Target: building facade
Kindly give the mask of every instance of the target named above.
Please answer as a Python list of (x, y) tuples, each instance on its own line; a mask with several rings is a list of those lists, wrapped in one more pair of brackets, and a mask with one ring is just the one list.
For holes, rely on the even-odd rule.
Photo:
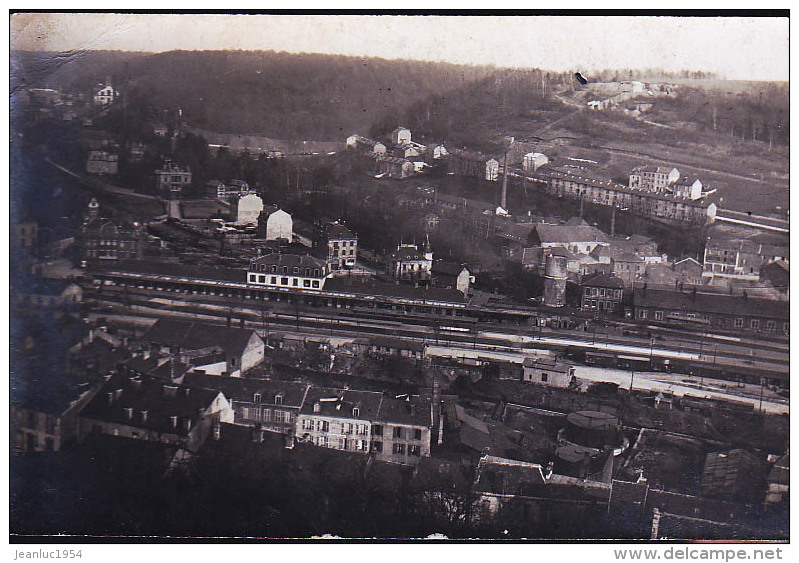
[(523, 370), (522, 381), (530, 383), (535, 383), (554, 387), (565, 388), (569, 386), (574, 375), (574, 367), (566, 363), (553, 358), (543, 357), (526, 357), (522, 363)]
[(278, 254), (271, 254), (254, 259), (250, 263), (247, 280), (249, 284), (276, 288), (299, 289), (318, 291), (323, 289), (327, 277), (330, 272), (326, 261), (306, 255)]
[(624, 284), (622, 280), (612, 275), (601, 273), (584, 278), (581, 284), (581, 309), (586, 310), (602, 312), (617, 312), (621, 310), (621, 306), (624, 295)]
[(293, 221), (290, 214), (274, 206), (267, 206), (259, 216), (257, 221), (258, 227), (258, 237), (268, 240), (285, 240), (291, 243), (293, 235)]
[(354, 234), (346, 227), (337, 222), (327, 224), (324, 228), (323, 241), (327, 248), (327, 262), (330, 270), (335, 270), (354, 267), (356, 265), (357, 257), (358, 237)]
[(164, 163), (162, 169), (155, 171), (157, 187), (159, 192), (166, 197), (179, 196), (185, 188), (191, 184), (192, 176), (189, 167), (183, 168), (167, 159)]
[(86, 171), (91, 174), (106, 175), (113, 175), (118, 173), (118, 155), (103, 151), (90, 151), (87, 158)]

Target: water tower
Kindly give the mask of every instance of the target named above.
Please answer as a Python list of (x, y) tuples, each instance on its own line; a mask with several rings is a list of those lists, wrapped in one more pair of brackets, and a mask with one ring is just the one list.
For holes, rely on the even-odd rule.
[(565, 299), (567, 276), (567, 261), (566, 257), (549, 254), (546, 258), (545, 265), (544, 296), (544, 305), (550, 307), (562, 307), (565, 303)]

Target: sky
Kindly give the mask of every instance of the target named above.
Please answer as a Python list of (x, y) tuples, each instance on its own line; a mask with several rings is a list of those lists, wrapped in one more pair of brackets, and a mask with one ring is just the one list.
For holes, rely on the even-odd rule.
[(270, 15), (62, 14), (14, 14), (11, 19), (11, 43), (13, 49), (46, 51), (113, 50), (147, 51), (244, 49), (337, 54), (440, 61), (468, 64), (487, 64), (503, 67), (532, 67), (555, 71), (578, 70), (585, 72), (609, 68), (660, 68), (675, 72), (685, 69), (711, 71), (730, 79), (755, 80), (789, 80), (789, 18), (713, 17), (572, 16), (444, 16)]

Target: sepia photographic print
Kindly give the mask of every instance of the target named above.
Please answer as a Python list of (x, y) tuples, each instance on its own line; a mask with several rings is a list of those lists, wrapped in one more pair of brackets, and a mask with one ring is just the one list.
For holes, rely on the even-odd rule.
[[(582, 556), (640, 560), (649, 556), (617, 549), (619, 543), (646, 542), (654, 558), (707, 558), (697, 540), (753, 541), (718, 556), (730, 559), (781, 559), (789, 546), (789, 11), (606, 15), (505, 13), (10, 13), (9, 542), (509, 541), (615, 544), (589, 547)], [(70, 547), (53, 553), (12, 545), (11, 558), (76, 558)]]

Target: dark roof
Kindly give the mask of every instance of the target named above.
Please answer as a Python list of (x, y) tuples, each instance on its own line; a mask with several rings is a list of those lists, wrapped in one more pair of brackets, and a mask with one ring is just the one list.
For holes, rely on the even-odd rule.
[(132, 273), (156, 276), (169, 276), (217, 281), (226, 281), (244, 283), (247, 275), (245, 270), (226, 267), (198, 266), (155, 261), (135, 260), (129, 261), (119, 261), (114, 264), (102, 265), (94, 269), (99, 271)]
[(543, 469), (540, 465), (521, 461), (491, 456), (483, 456), (480, 461), (478, 468), (478, 477), (475, 487), (477, 491), (512, 495), (525, 494), (532, 487), (546, 484), (543, 473)]
[[(379, 392), (329, 388), (319, 388), (313, 387), (309, 390), (300, 412), (304, 414), (354, 419), (369, 421), (374, 420), (378, 414), (383, 395)], [(314, 413), (316, 403), (320, 404), (320, 412)], [(353, 414), (356, 407), (359, 409), (357, 417)]]
[(617, 428), (621, 425), (620, 420), (615, 416), (611, 414), (597, 411), (577, 411), (570, 413), (567, 417), (567, 421), (575, 426), (586, 429), (597, 430), (607, 430)]
[(278, 395), (282, 396), (281, 406), (300, 409), (310, 386), (305, 383), (288, 381), (224, 377), (195, 373), (188, 373), (183, 381), (187, 385), (220, 391), (230, 400), (245, 402), (252, 402), (255, 394), (260, 394), (262, 402), (266, 404), (274, 404), (274, 398)]
[(604, 233), (595, 227), (591, 226), (547, 225), (539, 224), (534, 228), (541, 243), (560, 243), (583, 242), (608, 242), (607, 237)]
[[(128, 376), (117, 373), (107, 381), (96, 395), (81, 412), (81, 416), (85, 418), (117, 423), (156, 431), (187, 435), (189, 431), (184, 424), (186, 419), (192, 421), (192, 428), (200, 416), (200, 409), (206, 410), (210, 406), (221, 392), (170, 383), (159, 379), (146, 376)], [(170, 417), (178, 416), (178, 427), (173, 427)], [(128, 418), (125, 409), (133, 409), (132, 418)], [(147, 412), (146, 421), (143, 417), (142, 411)], [(111, 392), (113, 399), (108, 399)]]
[(391, 254), (391, 258), (395, 260), (425, 260), (424, 256), (417, 248), (410, 246), (402, 246)]
[(622, 280), (610, 274), (606, 274), (601, 272), (585, 277), (581, 282), (581, 286), (599, 287), (604, 288), (621, 289), (625, 286)]
[(701, 482), (702, 496), (733, 496), (738, 497), (747, 490), (758, 477), (762, 477), (765, 469), (765, 464), (754, 455), (745, 450), (739, 449), (735, 449), (725, 452), (716, 452), (707, 454)]
[(329, 223), (326, 228), (326, 232), (328, 240), (339, 240), (343, 239), (348, 240), (357, 240), (357, 236), (352, 233), (346, 226), (338, 223)]
[(455, 289), (428, 287), (430, 288), (416, 287), (405, 284), (394, 284), (375, 281), (365, 281), (341, 276), (328, 279), (325, 283), (325, 290), (368, 295), (378, 295), (398, 298), (444, 302), (464, 303), (465, 299), (462, 293)]
[(143, 337), (143, 341), (164, 346), (175, 346), (186, 349), (221, 348), (226, 354), (239, 355), (243, 352), (252, 338), (260, 339), (254, 330), (248, 329), (188, 321), (169, 319), (159, 319), (154, 325), (150, 327)]
[(401, 350), (409, 350), (419, 352), (423, 352), (425, 349), (425, 343), (411, 340), (406, 340), (394, 337), (386, 336), (374, 336), (369, 339), (372, 346), (376, 346), (396, 349)]
[(251, 260), (251, 267), (253, 264), (260, 265), (268, 265), (266, 266), (277, 265), (278, 267), (299, 268), (304, 268), (321, 269), (326, 266), (326, 262), (322, 260), (313, 257), (307, 254), (275, 254), (273, 253)]
[(560, 362), (555, 359), (546, 357), (526, 357), (523, 362), (523, 367), (531, 368), (544, 369), (568, 373), (570, 365), (564, 362)]
[(461, 263), (453, 260), (441, 259), (433, 261), (432, 272), (434, 274), (452, 276), (457, 276), (460, 274), (464, 267)]
[(749, 316), (789, 320), (789, 306), (788, 302), (716, 294), (685, 292), (648, 289), (650, 290), (635, 290), (634, 295), (634, 307), (643, 307), (662, 308), (666, 310), (684, 310), (694, 312)]
[(431, 426), (431, 403), (430, 399), (425, 399), (418, 396), (409, 396), (406, 398), (396, 398), (384, 396), (380, 405), (377, 417), (374, 421), (429, 427)]

